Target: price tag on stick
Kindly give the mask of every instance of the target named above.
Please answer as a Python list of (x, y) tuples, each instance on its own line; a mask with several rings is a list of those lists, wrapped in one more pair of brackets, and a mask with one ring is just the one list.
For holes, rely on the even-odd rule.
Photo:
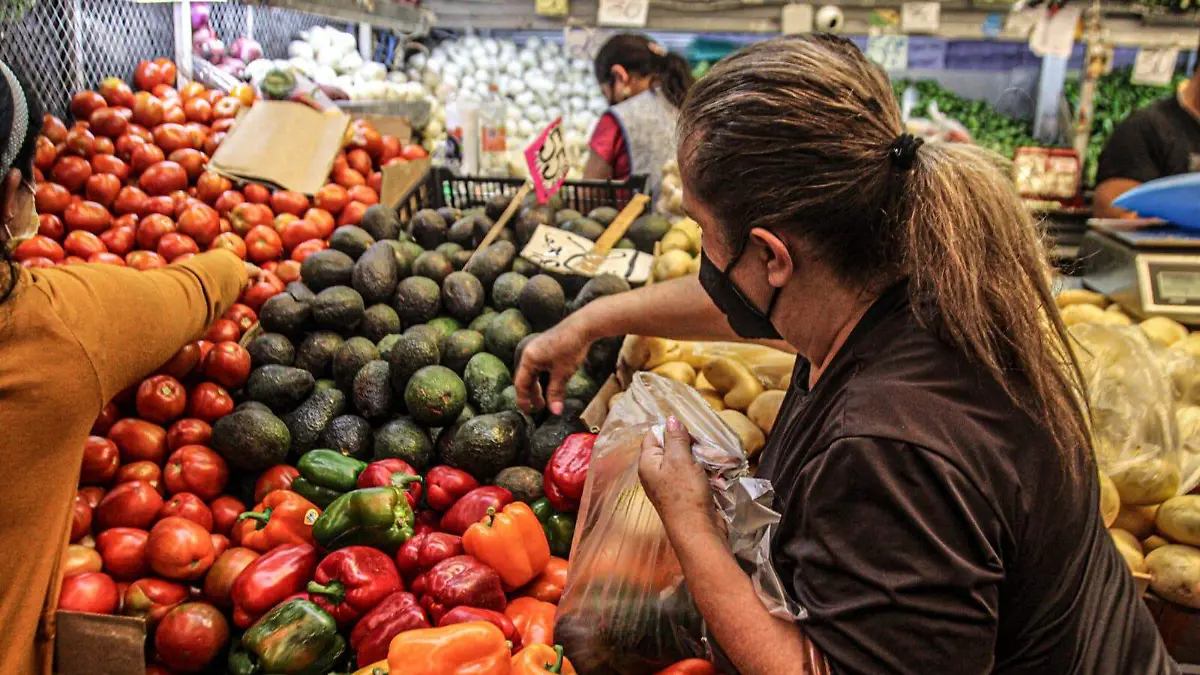
[(1169, 84), (1174, 74), (1180, 50), (1176, 47), (1160, 48), (1162, 49), (1142, 48), (1137, 52), (1131, 79), (1132, 84), (1164, 86)]
[(565, 180), (570, 168), (567, 146), (563, 135), (560, 117), (552, 122), (535, 139), (525, 151), (525, 156), (533, 185), (539, 203), (544, 205), (560, 187)]
[(492, 227), (468, 260), (467, 265), (471, 263), (479, 253), (491, 245), (513, 216), (519, 209), (526, 196), (531, 190), (531, 184), (527, 181), (518, 191), (502, 214)]

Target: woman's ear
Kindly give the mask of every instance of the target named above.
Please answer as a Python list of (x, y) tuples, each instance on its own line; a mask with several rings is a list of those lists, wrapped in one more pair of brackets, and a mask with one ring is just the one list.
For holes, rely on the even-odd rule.
[(782, 288), (792, 276), (797, 264), (786, 242), (772, 231), (762, 228), (753, 228), (750, 232), (750, 237), (760, 244), (763, 257), (762, 263), (766, 267), (768, 284), (776, 288)]
[(611, 71), (614, 89), (617, 84), (628, 84), (630, 77), (626, 68), (622, 65), (617, 64), (612, 66)]

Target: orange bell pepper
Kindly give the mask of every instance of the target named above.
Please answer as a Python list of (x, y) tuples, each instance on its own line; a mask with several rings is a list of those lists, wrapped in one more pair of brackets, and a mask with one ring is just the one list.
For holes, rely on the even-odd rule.
[(527, 646), (536, 644), (547, 645), (554, 645), (554, 633), (556, 605), (529, 597), (520, 597), (513, 600), (505, 607), (504, 614), (512, 621), (521, 637), (521, 644)]
[(264, 554), (279, 546), (314, 543), (312, 528), (321, 511), (316, 505), (298, 494), (289, 490), (275, 490), (266, 495), (253, 511), (241, 513), (233, 531), (233, 539), (241, 545)]
[(673, 664), (662, 670), (658, 671), (655, 675), (715, 675), (716, 671), (713, 664), (703, 659), (695, 658), (690, 658)]
[(537, 644), (529, 646), (513, 657), (511, 671), (511, 675), (543, 675), (547, 673), (566, 675), (576, 675), (576, 671), (568, 659), (564, 656), (562, 647)]
[(567, 581), (568, 569), (568, 560), (556, 557), (551, 557), (542, 573), (522, 591), (522, 595), (530, 597), (557, 605), (563, 593)]
[(489, 506), (486, 516), (463, 533), (462, 542), (465, 551), (497, 571), (506, 590), (510, 591), (525, 585), (542, 573), (550, 559), (549, 544), (541, 524), (528, 505), (520, 501), (506, 506), (499, 512)]
[(387, 663), (389, 675), (511, 675), (511, 651), (502, 631), (489, 622), (469, 622), (437, 628), (411, 630), (399, 634), (390, 642)]

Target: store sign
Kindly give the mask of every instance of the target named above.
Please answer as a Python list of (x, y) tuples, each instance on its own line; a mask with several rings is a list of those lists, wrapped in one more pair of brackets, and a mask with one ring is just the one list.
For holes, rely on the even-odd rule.
[(877, 63), (887, 72), (901, 71), (907, 69), (908, 63), (908, 37), (903, 35), (881, 35), (869, 37), (866, 53), (867, 57)]
[(781, 31), (784, 35), (803, 34), (813, 32), (814, 11), (811, 4), (787, 4), (782, 8), (781, 25)]
[(561, 118), (552, 121), (525, 151), (525, 155), (530, 174), (539, 203), (544, 204), (561, 186), (570, 170), (570, 164), (566, 142), (562, 131)]
[(613, 26), (638, 28), (645, 27), (648, 18), (649, 0), (599, 0), (597, 20), (598, 24), (604, 26)]
[(531, 238), (521, 252), (521, 256), (546, 271), (564, 274), (577, 274), (585, 276), (593, 276), (601, 274), (612, 274), (623, 277), (632, 283), (643, 283), (649, 278), (653, 260), (652, 256), (632, 249), (612, 249), (594, 270), (583, 264), (587, 255), (594, 247), (594, 242), (582, 236), (553, 227), (539, 225)]
[(1164, 86), (1171, 82), (1177, 65), (1180, 50), (1176, 46), (1166, 48), (1141, 48), (1136, 55), (1131, 80), (1133, 84)]
[(1052, 14), (1044, 6), (1036, 8), (1036, 21), (1029, 35), (1029, 47), (1039, 57), (1051, 56), (1069, 58), (1072, 53), (1083, 10), (1080, 6), (1069, 5), (1061, 7)]
[(540, 16), (566, 16), (569, 12), (569, 5), (568, 0), (535, 0), (535, 13)]
[(904, 33), (922, 33), (931, 34), (936, 32), (940, 24), (940, 12), (941, 4), (937, 2), (906, 2), (902, 5), (901, 24)]

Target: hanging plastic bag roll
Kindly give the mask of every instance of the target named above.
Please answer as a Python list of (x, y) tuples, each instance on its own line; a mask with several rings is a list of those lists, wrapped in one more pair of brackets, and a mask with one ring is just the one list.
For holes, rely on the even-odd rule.
[(751, 477), (737, 436), (691, 387), (645, 372), (636, 374), (629, 389), (609, 413), (595, 445), (578, 518), (570, 575), (559, 606), (555, 634), (582, 675), (649, 675), (683, 658), (710, 658), (726, 673), (736, 672), (707, 637), (702, 620), (686, 588), (683, 576), (659, 516), (643, 492), (638, 476), (638, 460), (644, 435), (651, 431), (660, 437), (667, 417), (672, 414), (686, 426), (693, 439), (693, 453), (710, 477), (714, 504), (727, 526), (730, 549), (751, 579), (758, 595), (771, 614), (789, 620), (803, 620), (807, 613), (790, 599), (770, 562), (770, 537), (780, 515), (771, 509), (773, 490), (768, 481)]

